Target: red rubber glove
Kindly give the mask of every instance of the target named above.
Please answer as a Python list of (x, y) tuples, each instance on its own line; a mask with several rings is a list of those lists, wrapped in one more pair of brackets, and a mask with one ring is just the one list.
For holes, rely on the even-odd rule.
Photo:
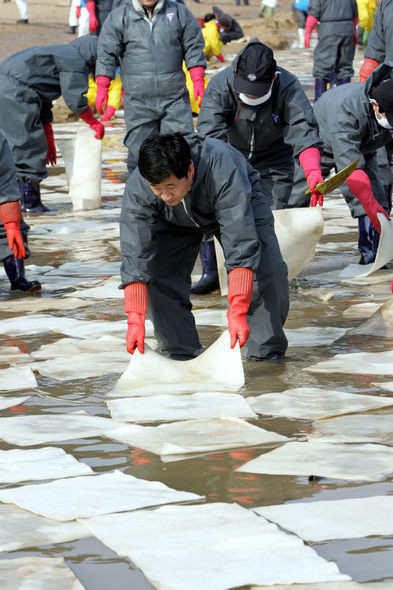
[(318, 203), (321, 207), (323, 204), (323, 194), (314, 189), (316, 185), (324, 181), (322, 175), (320, 167), (321, 155), (319, 151), (316, 147), (309, 147), (301, 152), (299, 155), (299, 162), (303, 170), (309, 187), (311, 191), (311, 195), (310, 206), (315, 207)]
[(113, 116), (116, 111), (116, 109), (112, 106), (108, 106), (106, 109), (105, 113), (100, 119), (100, 121), (109, 121)]
[(96, 32), (98, 25), (98, 21), (96, 16), (95, 7), (95, 2), (91, 0), (85, 3), (86, 8), (89, 14), (89, 30), (92, 32)]
[(238, 339), (240, 347), (244, 346), (250, 334), (250, 329), (247, 322), (246, 315), (251, 302), (253, 291), (253, 280), (254, 274), (252, 270), (245, 268), (236, 268), (231, 270), (228, 276), (228, 298), (230, 306), (227, 312), (227, 317), (230, 336), (230, 347), (234, 348)]
[(205, 69), (201, 66), (197, 66), (189, 69), (190, 76), (193, 83), (194, 96), (195, 102), (196, 100), (200, 108), (203, 97), (205, 89), (204, 84), (204, 75)]
[(224, 57), (222, 54), (222, 53), (219, 54), (215, 56), (219, 59), (220, 62), (225, 62), (225, 58)]
[(373, 195), (370, 179), (363, 169), (355, 169), (347, 179), (346, 182), (350, 190), (358, 199), (362, 205), (373, 226), (378, 233), (381, 233), (381, 228), (377, 213), (382, 213), (388, 219), (390, 219), (389, 215), (381, 205), (377, 201)]
[(357, 35), (357, 26), (359, 21), (358, 17), (355, 17), (352, 22), (353, 22), (353, 40), (355, 48), (358, 42)]
[(56, 150), (53, 131), (51, 123), (43, 123), (43, 126), (45, 133), (48, 147), (46, 159), (46, 164), (52, 164), (50, 165), (56, 164)]
[(359, 74), (359, 82), (364, 82), (368, 77), (380, 64), (380, 62), (370, 58), (365, 58), (365, 59), (360, 69)]
[(76, 7), (76, 18), (79, 19), (81, 14), (81, 7), (80, 5)]
[(313, 30), (316, 26), (318, 22), (317, 18), (311, 15), (308, 15), (306, 21), (305, 26), (304, 47), (306, 48), (310, 48), (310, 38)]
[(96, 76), (97, 91), (95, 105), (97, 110), (100, 114), (104, 114), (107, 107), (108, 99), (108, 92), (111, 81), (111, 78), (104, 76)]
[(0, 218), (5, 228), (9, 247), (14, 252), (14, 257), (20, 259), (26, 256), (25, 248), (22, 235), (20, 230), (21, 212), (20, 201), (13, 201), (11, 202), (7, 202), (0, 205)]
[(128, 328), (126, 337), (127, 349), (129, 353), (133, 354), (137, 348), (142, 355), (144, 352), (145, 325), (145, 317), (147, 312), (148, 302), (148, 293), (147, 284), (140, 282), (136, 282), (126, 285), (124, 290), (125, 302), (125, 310), (128, 315)]
[(85, 122), (95, 131), (95, 138), (99, 139), (103, 138), (105, 133), (105, 129), (104, 125), (97, 120), (94, 116), (92, 111), (89, 106), (86, 110), (78, 115), (81, 119)]

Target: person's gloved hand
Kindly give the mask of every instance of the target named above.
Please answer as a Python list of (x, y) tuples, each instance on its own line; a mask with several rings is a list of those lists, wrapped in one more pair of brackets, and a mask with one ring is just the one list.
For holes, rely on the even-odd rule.
[(204, 75), (205, 69), (201, 66), (197, 66), (189, 69), (190, 76), (193, 83), (194, 97), (195, 100), (200, 108), (202, 101), (205, 89), (204, 84)]
[(228, 276), (228, 298), (230, 306), (227, 312), (228, 327), (230, 334), (230, 347), (234, 348), (238, 339), (240, 347), (244, 346), (250, 334), (250, 330), (246, 316), (248, 310), (251, 302), (253, 290), (253, 280), (254, 274), (252, 270), (245, 268), (236, 268), (231, 270)]
[(315, 207), (318, 203), (321, 207), (323, 204), (323, 194), (316, 190), (314, 190), (316, 185), (322, 182), (324, 182), (320, 168), (321, 155), (318, 149), (312, 146), (299, 153), (299, 161), (304, 173), (311, 192), (310, 206)]
[(91, 0), (85, 3), (85, 6), (89, 14), (89, 30), (92, 32), (96, 32), (98, 25), (98, 21), (96, 16), (95, 7), (95, 2)]
[(378, 202), (373, 195), (370, 179), (364, 170), (360, 169), (355, 169), (347, 179), (346, 182), (350, 190), (358, 199), (362, 205), (373, 226), (379, 234), (381, 230), (380, 222), (377, 215), (378, 213), (382, 213), (387, 219), (390, 219), (389, 215), (385, 210)]
[(5, 228), (9, 247), (14, 252), (14, 257), (20, 259), (26, 256), (25, 248), (22, 235), (20, 230), (21, 212), (20, 201), (13, 201), (0, 204), (0, 218)]
[(81, 14), (81, 7), (80, 5), (76, 7), (76, 18), (79, 19)]
[(127, 350), (129, 353), (133, 354), (137, 348), (142, 355), (144, 352), (145, 325), (145, 320), (148, 304), (148, 293), (147, 284), (140, 282), (135, 282), (126, 285), (124, 289), (125, 303), (125, 310), (128, 315), (128, 326), (126, 338)]
[(100, 119), (100, 121), (109, 121), (113, 116), (116, 111), (116, 109), (112, 106), (109, 105), (106, 109), (105, 113)]
[(54, 139), (53, 129), (51, 123), (48, 122), (43, 124), (44, 129), (46, 137), (48, 147), (46, 159), (46, 164), (50, 164), (52, 165), (56, 164), (56, 149)]
[(380, 64), (380, 62), (370, 58), (365, 58), (359, 72), (359, 82), (364, 82), (368, 77)]
[(97, 120), (94, 116), (92, 111), (89, 106), (86, 110), (78, 115), (81, 119), (85, 122), (95, 131), (95, 138), (99, 139), (103, 138), (105, 133), (105, 129), (104, 125)]
[(317, 18), (311, 15), (308, 15), (306, 21), (305, 25), (304, 46), (306, 48), (310, 48), (310, 38), (313, 30), (316, 26), (318, 22)]
[(225, 62), (225, 59), (223, 55), (221, 54), (223, 53), (219, 53), (218, 55), (215, 56), (219, 59), (220, 62)]
[(111, 81), (111, 78), (104, 76), (96, 76), (97, 91), (95, 105), (97, 110), (100, 114), (104, 114), (107, 107), (108, 99), (108, 92)]

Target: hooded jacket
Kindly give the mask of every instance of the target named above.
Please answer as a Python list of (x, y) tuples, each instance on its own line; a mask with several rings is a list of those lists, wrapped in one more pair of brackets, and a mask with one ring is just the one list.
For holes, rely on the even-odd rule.
[(365, 156), (375, 153), (377, 149), (387, 144), (391, 139), (391, 132), (381, 127), (377, 122), (369, 100), (371, 88), (387, 77), (391, 77), (393, 73), (393, 62), (388, 62), (374, 70), (365, 83), (352, 83), (339, 86), (323, 94), (315, 104), (314, 110), (319, 126), (320, 135), (324, 143), (324, 151), (333, 155), (335, 163), (338, 169), (342, 169), (356, 159), (361, 158), (357, 168), (365, 168)]
[(197, 123), (197, 130), (200, 135), (214, 137), (228, 142), (239, 150), (252, 163), (265, 157), (271, 157), (273, 151), (282, 155), (286, 151), (289, 157), (298, 156), (300, 152), (311, 146), (322, 147), (322, 143), (318, 136), (317, 125), (312, 108), (296, 76), (281, 67), (277, 67), (278, 76), (273, 85), (272, 96), (268, 101), (257, 106), (248, 106), (242, 102), (233, 87), (234, 77), (239, 59), (246, 48), (253, 44), (261, 43), (255, 38), (234, 58), (231, 66), (226, 68), (212, 78), (206, 89)]
[(375, 13), (373, 26), (370, 32), (366, 49), (364, 54), (365, 58), (371, 58), (381, 63), (388, 60), (393, 61), (393, 0), (382, 0)]
[[(225, 256), (225, 265), (228, 271), (239, 266), (256, 270), (260, 256), (260, 246), (255, 223), (253, 208), (263, 201), (259, 184), (259, 174), (249, 165), (239, 153), (228, 144), (209, 138), (203, 141), (198, 137), (191, 148), (193, 162), (195, 169), (191, 190), (179, 204), (171, 207), (154, 195), (147, 180), (142, 177), (137, 168), (128, 179), (122, 203), (122, 210), (120, 220), (120, 236), (122, 255), (121, 275), (123, 287), (129, 283), (141, 281), (146, 283), (150, 281), (150, 262), (154, 255), (154, 233), (156, 225), (161, 219), (173, 224), (175, 232), (177, 226), (200, 232), (219, 232)], [(272, 216), (269, 211), (269, 219), (264, 221), (273, 225)], [(259, 223), (263, 223), (263, 219), (259, 218)]]
[(126, 94), (132, 97), (143, 99), (175, 97), (185, 93), (185, 76), (182, 69), (183, 59), (188, 69), (198, 66), (206, 67), (206, 59), (203, 52), (204, 42), (199, 24), (190, 11), (183, 5), (171, 0), (160, 0), (156, 3), (151, 20), (138, 0), (131, 0), (112, 11), (106, 19), (99, 37), (96, 73), (114, 79), (117, 63), (121, 63), (121, 77)]
[(32, 47), (23, 50), (8, 57), (0, 66), (0, 73), (25, 86), (34, 91), (39, 97), (42, 104), (41, 119), (43, 123), (52, 121), (52, 116), (51, 112), (52, 102), (62, 96), (71, 111), (78, 114), (85, 111), (87, 107), (87, 99), (84, 95), (88, 89), (88, 77), (94, 70), (94, 66), (97, 54), (97, 37), (90, 35), (85, 35), (66, 45), (55, 45)]
[(20, 200), (20, 194), (16, 177), (16, 170), (12, 158), (9, 146), (5, 136), (0, 129), (0, 204), (8, 202)]

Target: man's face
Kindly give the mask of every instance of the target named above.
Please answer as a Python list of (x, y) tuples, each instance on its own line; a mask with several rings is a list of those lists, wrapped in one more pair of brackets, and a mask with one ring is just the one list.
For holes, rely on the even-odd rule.
[(154, 195), (160, 199), (169, 206), (173, 206), (178, 205), (191, 189), (194, 171), (194, 165), (191, 163), (189, 167), (187, 176), (179, 179), (173, 173), (167, 178), (160, 183), (154, 185), (150, 184), (150, 187)]
[(154, 7), (157, 2), (157, 0), (140, 0), (142, 6), (147, 7), (145, 8), (150, 8)]

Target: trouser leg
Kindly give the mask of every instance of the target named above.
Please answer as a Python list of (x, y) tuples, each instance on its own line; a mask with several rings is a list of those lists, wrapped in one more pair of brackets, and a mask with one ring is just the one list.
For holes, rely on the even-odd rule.
[(272, 214), (267, 204), (259, 203), (253, 207), (258, 234), (261, 245), (261, 254), (260, 263), (254, 275), (254, 288), (252, 301), (247, 315), (247, 319), (251, 330), (251, 334), (247, 342), (247, 358), (258, 360), (279, 360), (284, 356), (288, 343), (283, 328), (289, 309), (289, 292), (286, 265), (282, 258), (274, 229), (274, 222)]
[(195, 263), (202, 236), (199, 232), (191, 231), (168, 224), (160, 223), (156, 235), (156, 252), (152, 262), (151, 273), (152, 279), (149, 285), (149, 307), (148, 314), (154, 325), (154, 330), (161, 352), (175, 359), (184, 360), (197, 356), (203, 350), (199, 340), (189, 296), (191, 281), (191, 273)]
[(28, 9), (27, 0), (15, 0), (22, 20), (28, 20), (29, 18), (29, 14)]
[(288, 202), (291, 194), (294, 178), (294, 171), (293, 154), (291, 150), (290, 153), (282, 153), (281, 157), (276, 155), (274, 159), (263, 158), (259, 161), (250, 161), (251, 165), (258, 170), (260, 177), (260, 185), (264, 202), (268, 204), (272, 210), (284, 209), (288, 207)]

